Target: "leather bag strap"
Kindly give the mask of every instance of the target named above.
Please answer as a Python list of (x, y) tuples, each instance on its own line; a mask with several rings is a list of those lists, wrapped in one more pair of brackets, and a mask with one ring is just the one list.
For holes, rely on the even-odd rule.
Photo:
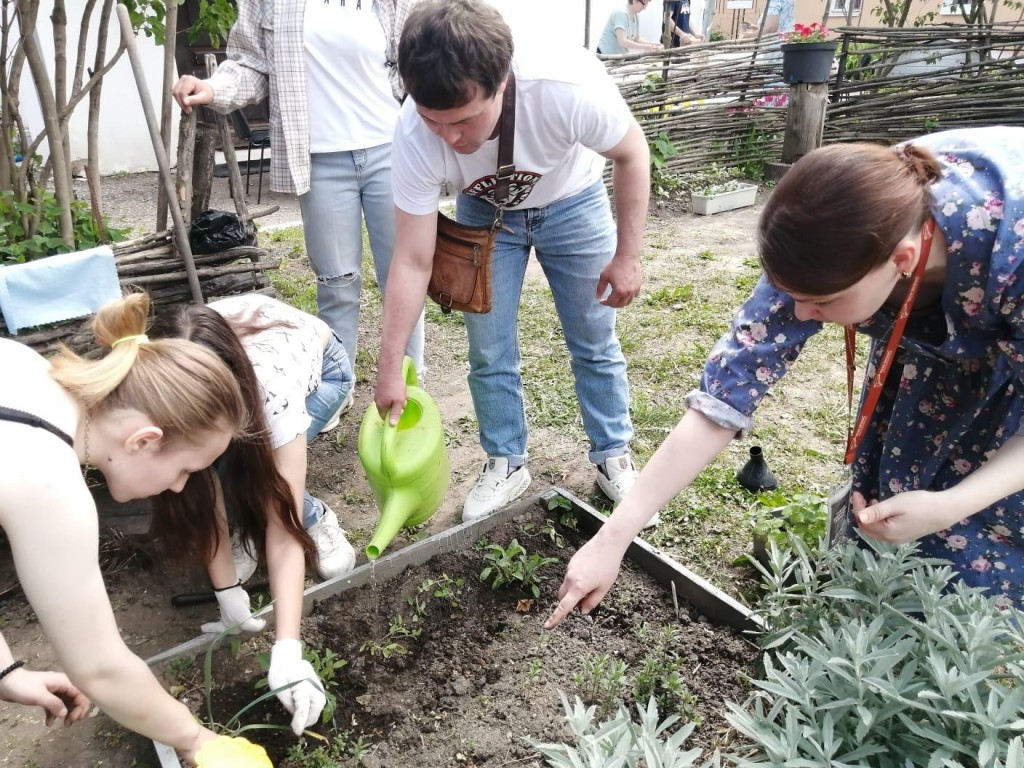
[(514, 74), (510, 67), (505, 90), (503, 96), (503, 103), (500, 123), (498, 149), (498, 156), (494, 197), (498, 210), (496, 223), (500, 223), (500, 219), (504, 208), (508, 201), (510, 189), (510, 180), (515, 170), (514, 159), (514, 137), (516, 94), (516, 83)]

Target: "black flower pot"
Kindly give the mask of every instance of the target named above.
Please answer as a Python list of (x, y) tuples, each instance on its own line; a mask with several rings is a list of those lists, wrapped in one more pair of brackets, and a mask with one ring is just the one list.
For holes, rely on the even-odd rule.
[(823, 83), (828, 81), (837, 45), (836, 41), (813, 43), (787, 43), (781, 45), (782, 55), (783, 80), (788, 84), (801, 83)]

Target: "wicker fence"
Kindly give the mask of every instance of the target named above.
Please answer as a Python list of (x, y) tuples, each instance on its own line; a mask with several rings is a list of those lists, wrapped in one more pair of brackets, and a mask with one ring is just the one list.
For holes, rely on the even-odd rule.
[[(825, 143), (860, 140), (890, 143), (937, 130), (978, 125), (1003, 124), (1024, 125), (1024, 26), (1000, 25), (977, 27), (934, 25), (915, 29), (840, 29), (839, 73), (833, 78), (824, 134)], [(666, 160), (665, 169), (676, 173), (703, 171), (711, 163), (755, 170), (765, 161), (779, 160), (787, 111), (772, 104), (789, 89), (781, 83), (781, 56), (774, 42), (726, 41), (656, 53), (608, 57), (605, 62), (650, 140), (664, 132), (680, 153)]]

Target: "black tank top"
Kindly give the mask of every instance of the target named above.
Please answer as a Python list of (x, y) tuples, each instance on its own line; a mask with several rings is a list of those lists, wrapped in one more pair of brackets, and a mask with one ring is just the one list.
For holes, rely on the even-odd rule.
[(74, 449), (73, 439), (66, 433), (49, 422), (41, 418), (26, 412), (10, 408), (4, 406), (0, 406), (0, 421), (7, 421), (20, 423), (32, 427), (46, 430), (59, 438)]

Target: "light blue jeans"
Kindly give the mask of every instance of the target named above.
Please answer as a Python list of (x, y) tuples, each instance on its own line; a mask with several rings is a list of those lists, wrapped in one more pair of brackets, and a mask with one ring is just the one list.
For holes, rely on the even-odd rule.
[[(308, 442), (313, 440), (343, 403), (353, 385), (353, 365), (342, 342), (335, 333), (324, 352), (320, 386), (306, 397), (305, 408), (312, 420), (306, 434)], [(303, 525), (307, 529), (320, 520), (324, 513), (324, 503), (304, 490)]]
[[(318, 314), (340, 338), (354, 366), (357, 351), (360, 299), (362, 284), (362, 219), (365, 218), (378, 286), (384, 291), (395, 242), (395, 212), (391, 182), (391, 144), (361, 150), (311, 154), (311, 189), (299, 197), (307, 253), (317, 281)], [(417, 371), (423, 370), (423, 318), (422, 313), (407, 346), (406, 353), (414, 359)]]
[[(616, 251), (616, 232), (605, 187), (600, 181), (582, 192), (542, 208), (507, 211), (503, 217), (506, 230), (497, 235), (493, 258), (493, 310), (486, 314), (463, 314), (468, 333), (470, 365), (469, 384), (480, 429), (481, 446), (489, 457), (506, 457), (514, 464), (526, 461), (527, 437), (517, 319), (524, 278), (531, 247), (546, 275), (571, 358), (576, 392), (590, 444), (589, 459), (596, 464), (628, 452), (633, 430), (629, 414), (629, 389), (625, 362), (615, 330), (616, 310), (599, 304), (595, 296), (599, 275)], [(485, 225), (493, 222), (495, 208), (481, 199), (458, 195), (456, 220), (467, 225)]]

